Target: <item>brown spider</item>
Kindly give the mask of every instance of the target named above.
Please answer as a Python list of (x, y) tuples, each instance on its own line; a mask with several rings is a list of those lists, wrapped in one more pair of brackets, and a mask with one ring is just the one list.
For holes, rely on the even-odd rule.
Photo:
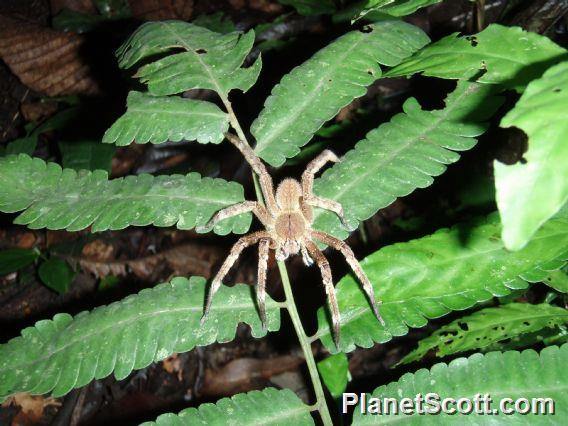
[(315, 261), (321, 271), (322, 278), (329, 301), (336, 345), (339, 346), (340, 324), (340, 316), (329, 262), (313, 240), (319, 241), (341, 252), (359, 280), (368, 296), (375, 316), (383, 325), (384, 322), (379, 313), (372, 286), (351, 249), (346, 243), (326, 233), (312, 229), (312, 206), (332, 211), (339, 217), (343, 225), (349, 230), (341, 204), (332, 200), (321, 198), (313, 194), (314, 175), (328, 162), (340, 161), (333, 152), (326, 150), (309, 163), (302, 175), (301, 183), (291, 178), (284, 179), (278, 186), (275, 193), (272, 179), (264, 165), (248, 145), (232, 134), (226, 134), (227, 139), (241, 151), (259, 178), (260, 183), (266, 206), (254, 201), (246, 201), (223, 209), (216, 213), (206, 225), (198, 228), (199, 233), (211, 228), (219, 221), (242, 213), (251, 212), (259, 219), (265, 229), (241, 237), (234, 245), (211, 284), (201, 323), (207, 318), (213, 298), (224, 278), (241, 253), (247, 247), (259, 242), (259, 256), (257, 284), (257, 300), (262, 325), (266, 327), (265, 290), (269, 249), (275, 250), (277, 260), (284, 260), (291, 256), (301, 252), (304, 263), (309, 266)]

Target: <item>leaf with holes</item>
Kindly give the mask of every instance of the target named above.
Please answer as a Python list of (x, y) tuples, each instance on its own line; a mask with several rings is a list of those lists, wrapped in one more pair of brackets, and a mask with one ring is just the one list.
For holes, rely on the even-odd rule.
[[(15, 223), (26, 225), (31, 228), (65, 229), (75, 231), (91, 226), (92, 232), (153, 224), (157, 226), (176, 226), (180, 229), (190, 229), (205, 224), (216, 211), (244, 200), (243, 188), (239, 184), (218, 179), (203, 178), (197, 173), (156, 177), (144, 174), (109, 180), (106, 172), (99, 170), (93, 172), (64, 169), (54, 163), (47, 163), (37, 158), (32, 158), (23, 155), (0, 158), (0, 211), (10, 213), (25, 210), (16, 218)], [(250, 226), (251, 216), (247, 214), (218, 223), (214, 231), (221, 234), (246, 232)]]
[[(368, 256), (360, 263), (373, 285), (378, 300), (382, 301), (381, 313), (386, 323), (384, 327), (374, 317), (359, 283), (350, 275), (343, 277), (337, 285), (337, 297), (341, 315), (341, 351), (348, 352), (354, 350), (355, 346), (370, 347), (376, 342), (385, 342), (408, 333), (408, 327), (421, 327), (427, 324), (427, 319), (440, 317), (456, 310), (462, 310), (493, 297), (507, 295), (514, 289), (522, 289), (528, 286), (527, 281), (534, 282), (542, 281), (550, 271), (560, 269), (568, 258), (568, 215), (556, 217), (545, 224), (530, 243), (522, 250), (515, 252), (507, 251), (500, 237), (499, 217), (494, 213), (489, 218), (439, 231), (429, 236), (407, 242), (388, 246)], [(321, 307), (318, 312), (319, 328), (317, 334), (330, 351), (337, 351), (332, 341), (326, 311)]]
[[(338, 201), (344, 208), (347, 221), (354, 226), (392, 203), (396, 198), (407, 195), (417, 188), (425, 188), (433, 183), (433, 176), (441, 175), (446, 169), (446, 165), (456, 162), (460, 157), (459, 152), (471, 149), (476, 143), (476, 138), (486, 130), (486, 121), (501, 104), (501, 98), (494, 96), (494, 87), (461, 81), (456, 90), (447, 97), (445, 109), (425, 112), (414, 98), (407, 99), (403, 107), (404, 112), (394, 116), (390, 121), (373, 130), (338, 162), (315, 181), (314, 190), (316, 195)], [(335, 215), (317, 209), (314, 213), (314, 228), (323, 230), (344, 239), (348, 234)]]
[[(201, 327), (199, 323), (202, 314), (206, 288), (205, 279), (193, 276), (190, 280), (178, 278), (106, 306), (97, 308), (90, 312), (83, 312), (73, 317), (67, 314), (58, 314), (51, 320), (38, 321), (35, 326), (24, 329), (21, 335), (0, 346), (0, 397), (4, 398), (18, 392), (29, 392), (33, 394), (43, 394), (53, 391), (54, 396), (64, 395), (74, 388), (84, 386), (92, 380), (104, 378), (113, 372), (117, 379), (123, 379), (131, 372), (163, 359), (175, 352), (186, 352), (197, 346), (233, 340), (238, 323), (244, 322), (250, 325), (253, 336), (258, 338), (265, 335), (249, 285), (238, 285), (231, 287), (222, 286), (215, 298), (207, 321)], [(278, 330), (280, 324), (279, 309), (276, 303), (270, 298), (267, 302), (268, 331)]]
[(166, 22), (154, 22), (143, 24), (118, 50), (119, 65), (123, 68), (130, 68), (142, 59), (166, 53), (171, 54), (141, 67), (136, 75), (142, 82), (147, 84), (150, 92), (155, 95), (170, 95), (193, 89), (208, 89), (216, 91), (222, 98), (226, 99), (230, 90), (235, 89), (246, 91), (256, 82), (261, 68), (261, 59), (256, 60), (254, 64), (248, 68), (241, 67), (254, 42), (255, 34), (252, 30), (244, 34), (237, 32), (226, 34), (219, 34), (195, 25), (179, 21), (168, 21)]
[(195, 140), (200, 143), (220, 143), (224, 138), (224, 134), (228, 129), (229, 124), (228, 115), (222, 111), (215, 105), (209, 102), (178, 97), (157, 97), (134, 91), (127, 96), (127, 112), (115, 122), (106, 132), (103, 138), (103, 142), (123, 146), (132, 143), (162, 143), (168, 141), (178, 142), (184, 140)]
[(263, 390), (238, 394), (230, 398), (222, 398), (214, 404), (210, 403), (201, 404), (198, 408), (187, 408), (176, 415), (171, 413), (160, 415), (155, 422), (146, 422), (140, 426), (163, 426), (233, 424), (265, 425), (272, 424), (278, 425), (285, 424), (291, 424), (305, 426), (314, 424), (310, 411), (310, 407), (306, 405), (289, 389), (279, 390), (272, 388), (267, 388)]
[(520, 249), (527, 243), (538, 228), (568, 202), (568, 144), (566, 140), (568, 133), (567, 107), (568, 103), (568, 61), (549, 69), (541, 78), (530, 83), (525, 92), (515, 106), (501, 121), (501, 127), (516, 127), (522, 129), (528, 136), (528, 149), (523, 155), (525, 162), (509, 165), (494, 161), (497, 204), (501, 215), (503, 226), (502, 237), (507, 248), (514, 250)]
[(318, 129), (354, 99), (365, 94), (368, 86), (380, 77), (382, 72), (379, 64), (391, 66), (396, 65), (430, 41), (423, 31), (416, 27), (401, 21), (389, 21), (375, 24), (362, 31), (353, 31), (341, 37), (318, 52), (313, 57), (284, 76), (279, 84), (274, 87), (271, 94), (265, 102), (264, 108), (250, 128), (257, 142), (255, 150), (260, 157), (273, 166), (281, 166), (287, 158), (292, 158), (300, 152), (299, 148), (308, 143)]
[(436, 350), (436, 356), (441, 357), (471, 350), (478, 350), (505, 340), (516, 338), (522, 335), (568, 323), (568, 310), (545, 303), (537, 305), (525, 303), (511, 303), (498, 307), (491, 307), (480, 310), (472, 314), (458, 319), (438, 329), (430, 336), (420, 341), (417, 348), (405, 356), (399, 363), (407, 363), (419, 360), (432, 350)]
[[(484, 355), (478, 353), (466, 358), (459, 358), (447, 364), (443, 363), (436, 364), (429, 370), (421, 369), (414, 373), (406, 373), (399, 380), (377, 388), (367, 398), (370, 407), (371, 398), (378, 398), (383, 402), (385, 397), (399, 401), (403, 398), (415, 399), (417, 394), (425, 395), (434, 393), (444, 398), (454, 398), (454, 402), (465, 396), (472, 398), (477, 395), (485, 399), (484, 395), (505, 395), (513, 401), (522, 398), (531, 402), (531, 396), (543, 400), (534, 402), (549, 415), (534, 415), (517, 412), (512, 412), (506, 416), (489, 416), (471, 411), (466, 414), (457, 411), (451, 414), (441, 412), (431, 417), (432, 423), (448, 425), (452, 424), (502, 424), (500, 423), (537, 425), (555, 423), (555, 419), (565, 418), (568, 414), (568, 345), (544, 348), (539, 354), (533, 350), (501, 352), (492, 352)], [(375, 425), (396, 423), (407, 425), (424, 425), (425, 416), (415, 411), (410, 414), (403, 414), (397, 410), (374, 415), (369, 411), (361, 412), (362, 407), (358, 406), (354, 409), (353, 425)], [(522, 404), (518, 407), (525, 408), (531, 404)], [(479, 400), (482, 408), (488, 402), (484, 403)], [(494, 398), (493, 409), (497, 405)], [(507, 408), (514, 408), (511, 403)]]
[(548, 67), (567, 58), (567, 51), (544, 36), (525, 31), (518, 27), (507, 27), (496, 24), (492, 24), (476, 35), (458, 37), (457, 33), (446, 37), (426, 47), (385, 74), (389, 77), (404, 76), (421, 73), (427, 76), (455, 79), (469, 77), (473, 73), (480, 72), (479, 83), (501, 84), (522, 91), (528, 82), (541, 76)]
[(550, 274), (542, 281), (548, 286), (553, 288), (558, 291), (564, 293), (568, 293), (568, 274), (566, 271), (566, 267), (562, 269), (550, 272)]

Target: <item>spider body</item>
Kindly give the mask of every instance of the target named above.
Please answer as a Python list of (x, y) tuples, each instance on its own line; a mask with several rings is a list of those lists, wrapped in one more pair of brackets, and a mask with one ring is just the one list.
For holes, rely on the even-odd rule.
[(378, 320), (382, 323), (372, 285), (348, 245), (342, 241), (326, 233), (312, 229), (313, 218), (312, 207), (318, 207), (334, 212), (346, 228), (350, 229), (345, 220), (342, 206), (335, 201), (318, 197), (313, 192), (314, 175), (327, 163), (340, 161), (336, 155), (327, 149), (309, 163), (302, 176), (301, 182), (291, 178), (284, 179), (275, 190), (272, 180), (264, 165), (249, 146), (233, 135), (225, 135), (244, 155), (259, 178), (261, 188), (266, 205), (251, 201), (246, 201), (226, 208), (216, 213), (206, 225), (197, 231), (203, 231), (212, 227), (219, 221), (242, 213), (251, 212), (259, 219), (265, 229), (241, 237), (235, 244), (212, 282), (201, 322), (207, 319), (213, 296), (220, 286), (222, 281), (243, 250), (250, 245), (259, 243), (259, 255), (257, 293), (258, 306), (263, 326), (266, 324), (265, 301), (265, 289), (269, 249), (275, 250), (276, 259), (282, 261), (293, 255), (301, 253), (304, 263), (308, 266), (315, 262), (321, 271), (322, 278), (329, 301), (336, 345), (339, 345), (340, 317), (329, 263), (315, 242), (321, 242), (341, 252), (359, 280), (368, 296), (373, 311)]

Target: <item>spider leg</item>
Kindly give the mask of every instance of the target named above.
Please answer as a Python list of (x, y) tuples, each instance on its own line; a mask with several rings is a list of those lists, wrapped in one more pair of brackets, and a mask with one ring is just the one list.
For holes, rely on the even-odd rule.
[(278, 211), (274, 193), (274, 186), (273, 181), (265, 166), (249, 145), (233, 134), (227, 132), (225, 136), (243, 155), (253, 170), (258, 176), (263, 195), (269, 212), (273, 215)]
[(269, 221), (269, 217), (265, 207), (254, 201), (246, 201), (225, 208), (217, 212), (204, 226), (200, 226), (195, 229), (199, 232), (204, 232), (208, 229), (210, 229), (216, 225), (220, 221), (234, 216), (252, 211), (262, 223), (266, 227)]
[(322, 151), (319, 155), (308, 164), (305, 170), (302, 175), (302, 190), (304, 198), (308, 198), (312, 195), (314, 178), (315, 174), (328, 162), (340, 162), (339, 158), (331, 151), (326, 149), (327, 150)]
[(306, 266), (311, 266), (314, 262), (312, 258), (310, 256), (305, 246), (306, 245), (301, 245), (301, 252), (303, 261)]
[(265, 304), (266, 292), (266, 283), (268, 262), (270, 241), (269, 239), (261, 239), (259, 243), (259, 255), (257, 279), (257, 302), (263, 329), (266, 330), (266, 308)]
[(320, 231), (311, 230), (311, 235), (316, 239), (328, 245), (341, 252), (357, 277), (361, 283), (368, 297), (374, 314), (378, 321), (384, 326), (385, 322), (379, 313), (378, 304), (376, 300), (373, 287), (350, 247), (344, 242), (330, 235)]
[(339, 218), (343, 226), (351, 232), (354, 228), (348, 224), (345, 218), (344, 213), (343, 207), (340, 203), (333, 200), (328, 199), (319, 197), (312, 194), (307, 198), (303, 199), (306, 203), (306, 204), (317, 207), (327, 210), (331, 211), (336, 214)]
[(209, 313), (213, 297), (218, 290), (224, 278), (239, 256), (244, 249), (249, 246), (254, 244), (263, 238), (269, 238), (268, 232), (263, 231), (258, 231), (242, 237), (233, 245), (229, 254), (222, 265), (217, 274), (214, 278), (208, 293), (207, 300), (203, 315), (201, 319), (201, 326), (204, 323)]
[(316, 244), (309, 240), (305, 240), (304, 243), (311, 257), (313, 258), (320, 269), (324, 286), (329, 302), (334, 333), (334, 339), (336, 347), (339, 348), (340, 342), (340, 316), (335, 289), (333, 284), (332, 275), (328, 260), (316, 245)]

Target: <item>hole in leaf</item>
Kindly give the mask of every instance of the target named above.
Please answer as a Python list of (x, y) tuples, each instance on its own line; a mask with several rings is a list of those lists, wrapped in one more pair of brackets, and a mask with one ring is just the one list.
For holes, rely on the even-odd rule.
[(204, 54), (208, 52), (207, 51), (206, 49), (198, 49), (197, 48), (196, 53), (200, 54)]
[(468, 331), (469, 329), (469, 328), (467, 324), (467, 323), (462, 322), (458, 322), (459, 327), (464, 331)]
[(368, 70), (367, 73), (369, 75), (374, 75), (373, 71), (372, 70)]
[(469, 41), (472, 47), (476, 47), (478, 44), (477, 37), (475, 36), (467, 36), (466, 39), (467, 40)]
[(373, 29), (371, 26), (367, 25), (362, 28), (361, 29), (360, 31), (364, 33), (370, 33), (374, 30)]
[(560, 93), (561, 91), (561, 89), (560, 88), (557, 88), (553, 89), (553, 92), (556, 93)]
[(523, 325), (528, 326), (531, 324), (527, 321), (525, 321), (524, 320)]

